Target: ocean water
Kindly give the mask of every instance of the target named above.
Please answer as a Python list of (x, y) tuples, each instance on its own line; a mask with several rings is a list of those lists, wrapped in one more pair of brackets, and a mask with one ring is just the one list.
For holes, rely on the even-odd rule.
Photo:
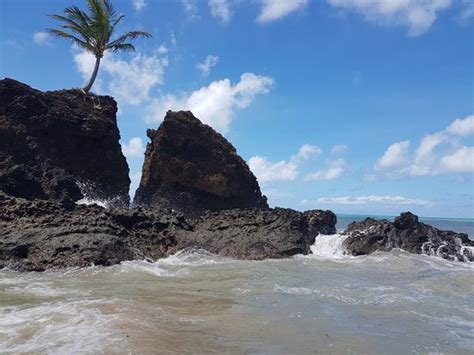
[(171, 354), (199, 353), (248, 354), (472, 354), (474, 349), (474, 263), (452, 262), (424, 255), (412, 255), (400, 250), (359, 257), (345, 256), (341, 247), (344, 236), (319, 236), (312, 248), (313, 254), (281, 260), (241, 261), (215, 256), (201, 250), (184, 251), (153, 263), (141, 261), (127, 262), (111, 267), (94, 267), (32, 273), (20, 273), (9, 270), (0, 270), (0, 353), (29, 353), (74, 354), (80, 353)]

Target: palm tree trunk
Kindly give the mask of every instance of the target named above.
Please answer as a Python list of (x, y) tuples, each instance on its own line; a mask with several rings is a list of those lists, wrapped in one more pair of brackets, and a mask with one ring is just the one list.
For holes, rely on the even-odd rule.
[(94, 70), (92, 74), (92, 76), (89, 82), (85, 88), (83, 89), (86, 93), (89, 92), (95, 81), (97, 76), (100, 63), (101, 59), (101, 57), (96, 56), (96, 60)]

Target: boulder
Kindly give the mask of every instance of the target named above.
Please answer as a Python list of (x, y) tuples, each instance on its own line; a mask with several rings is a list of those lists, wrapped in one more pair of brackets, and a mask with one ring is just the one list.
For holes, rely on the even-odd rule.
[(147, 134), (151, 141), (147, 146), (140, 184), (133, 199), (136, 206), (171, 208), (191, 216), (197, 216), (208, 210), (213, 211), (240, 208), (268, 208), (266, 198), (262, 194), (256, 179), (245, 162), (237, 153), (235, 149), (224, 137), (209, 126), (204, 124), (189, 111), (182, 111), (176, 112), (168, 111), (163, 122), (158, 130), (148, 129)]
[(67, 90), (42, 92), (11, 79), (0, 80), (0, 189), (9, 195), (29, 199), (50, 199), (62, 201), (76, 201), (83, 198), (106, 200), (115, 205), (128, 206), (129, 202), (128, 192), (130, 183), (128, 166), (119, 143), (120, 137), (116, 119), (117, 105), (113, 98), (106, 96), (85, 95), (79, 90)]
[(399, 248), (412, 253), (432, 255), (441, 257), (448, 260), (469, 261), (474, 261), (474, 242), (469, 239), (467, 234), (450, 231), (443, 231), (426, 224), (419, 222), (417, 216), (409, 212), (403, 213), (392, 222), (385, 220), (377, 220), (369, 218), (359, 222), (354, 222), (349, 225), (343, 234), (349, 235), (343, 244), (348, 253), (352, 255), (363, 255), (372, 253), (376, 251), (389, 251), (395, 248)]

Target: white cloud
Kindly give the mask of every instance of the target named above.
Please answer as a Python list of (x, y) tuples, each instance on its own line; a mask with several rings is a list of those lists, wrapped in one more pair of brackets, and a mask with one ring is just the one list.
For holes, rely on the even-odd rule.
[(196, 0), (181, 0), (181, 2), (184, 8), (185, 13), (187, 14), (188, 18), (192, 20), (198, 18), (198, 9), (197, 7)]
[(450, 155), (443, 156), (440, 160), (440, 164), (443, 171), (457, 173), (474, 173), (474, 147), (462, 147)]
[(33, 35), (33, 42), (39, 45), (51, 45), (49, 33), (40, 31), (39, 32), (35, 32)]
[(441, 174), (473, 172), (474, 168), (472, 153), (472, 147), (464, 146), (461, 145), (461, 140), (466, 137), (474, 134), (474, 115), (470, 115), (462, 119), (456, 119), (444, 130), (430, 134), (425, 135), (420, 142), (414, 153), (411, 156), (408, 151), (409, 147), (409, 142), (405, 141), (392, 144), (378, 161), (375, 166), (375, 170), (388, 172), (391, 175), (401, 175), (416, 176), (437, 175)]
[(461, 136), (465, 136), (474, 134), (474, 115), (470, 115), (463, 119), (459, 118), (453, 121), (451, 125), (446, 129), (446, 132), (452, 134)]
[(296, 163), (298, 163), (302, 161), (307, 160), (312, 156), (314, 155), (318, 155), (322, 153), (322, 149), (320, 147), (313, 145), (308, 144), (304, 144), (299, 150), (297, 154), (293, 156), (291, 160)]
[(408, 27), (410, 36), (417, 36), (427, 31), (436, 20), (439, 12), (448, 8), (451, 6), (451, 0), (327, 0), (331, 6), (347, 10), (355, 11), (363, 15), (367, 21), (386, 26), (404, 26)]
[(210, 72), (211, 68), (217, 65), (219, 58), (218, 56), (210, 55), (208, 55), (202, 63), (199, 63), (195, 66), (202, 72), (200, 73), (204, 76), (208, 76)]
[(346, 152), (347, 150), (347, 146), (345, 145), (334, 145), (331, 149), (331, 154), (342, 154)]
[(262, 4), (261, 12), (257, 18), (257, 22), (263, 22), (261, 23), (274, 21), (282, 18), (288, 15), (293, 12), (303, 8), (308, 4), (308, 0), (261, 0)]
[[(304, 144), (300, 148), (296, 154), (292, 155), (289, 160), (283, 160), (276, 162), (270, 161), (267, 157), (255, 156), (249, 160), (249, 166), (251, 170), (257, 177), (260, 183), (265, 183), (273, 181), (292, 181), (297, 179), (300, 175), (300, 169), (308, 166), (308, 163), (311, 157), (322, 154), (322, 149), (316, 145)], [(344, 159), (341, 158), (329, 161), (327, 169), (304, 175), (304, 181), (325, 180), (332, 180), (340, 177), (346, 168), (347, 164)]]
[(296, 179), (299, 174), (298, 170), (298, 165), (293, 162), (280, 161), (275, 163), (270, 162), (267, 157), (253, 156), (255, 157), (250, 158), (249, 163), (250, 170), (254, 173), (260, 183), (263, 183), (271, 181), (292, 181)]
[(208, 0), (209, 8), (210, 6), (211, 15), (219, 20), (224, 23), (229, 21), (231, 16), (230, 7), (228, 0)]
[(322, 197), (315, 200), (303, 200), (302, 203), (306, 205), (322, 204), (325, 205), (365, 205), (382, 204), (385, 206), (431, 206), (432, 202), (426, 200), (406, 198), (401, 196), (380, 195), (370, 195), (368, 196), (359, 196), (353, 197), (349, 196), (337, 197)]
[(132, 0), (132, 4), (134, 9), (137, 11), (141, 11), (147, 4), (145, 0)]
[(225, 79), (212, 82), (207, 86), (197, 90), (188, 95), (174, 96), (176, 95), (164, 95), (153, 100), (148, 108), (149, 114), (145, 117), (145, 121), (149, 123), (161, 123), (167, 110), (191, 110), (195, 116), (218, 131), (224, 133), (228, 132), (233, 116), (235, 110), (248, 107), (255, 99), (258, 95), (268, 93), (273, 84), (273, 78), (262, 76), (251, 73), (244, 73), (241, 77), (239, 82), (233, 85), (229, 79)]
[(409, 141), (401, 141), (403, 142), (398, 142), (391, 145), (386, 151), (376, 164), (376, 170), (395, 168), (399, 167), (405, 164), (407, 158), (406, 157), (410, 143)]
[(307, 181), (332, 180), (339, 178), (345, 170), (347, 164), (345, 160), (341, 158), (335, 160), (330, 162), (329, 166), (326, 170), (322, 170), (312, 173), (305, 175), (304, 180)]
[(129, 158), (138, 157), (143, 157), (143, 155), (145, 151), (145, 147), (142, 139), (138, 137), (133, 137), (135, 138), (130, 139), (128, 143), (123, 143), (122, 146), (122, 151), (125, 156), (125, 157)]
[[(162, 45), (150, 55), (147, 55), (139, 52), (135, 53), (131, 59), (127, 61), (119, 59), (117, 56), (107, 52), (103, 57), (99, 71), (98, 83), (93, 87), (93, 91), (100, 93), (102, 91), (115, 97), (119, 102), (133, 105), (137, 105), (149, 100), (150, 91), (157, 85), (164, 83), (164, 71), (168, 64), (167, 49)], [(92, 54), (84, 50), (75, 50), (74, 58), (77, 68), (82, 75), (85, 81), (89, 80), (94, 67), (95, 59)]]

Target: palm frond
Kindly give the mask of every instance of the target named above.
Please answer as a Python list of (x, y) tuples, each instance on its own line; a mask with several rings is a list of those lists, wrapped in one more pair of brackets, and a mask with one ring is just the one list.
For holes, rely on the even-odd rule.
[(112, 46), (116, 45), (121, 44), (128, 40), (131, 40), (142, 37), (144, 38), (148, 38), (152, 37), (150, 33), (143, 31), (130, 31), (119, 37), (108, 45)]
[(114, 53), (120, 51), (128, 51), (133, 52), (135, 51), (135, 47), (130, 43), (121, 43), (123, 44), (118, 44), (111, 46), (113, 45), (108, 45), (107, 48), (108, 49), (112, 50)]
[(47, 32), (55, 36), (65, 38), (70, 40), (77, 45), (89, 51), (93, 52), (94, 50), (90, 43), (88, 43), (82, 40), (76, 36), (65, 31), (64, 31), (57, 29), (47, 29)]

